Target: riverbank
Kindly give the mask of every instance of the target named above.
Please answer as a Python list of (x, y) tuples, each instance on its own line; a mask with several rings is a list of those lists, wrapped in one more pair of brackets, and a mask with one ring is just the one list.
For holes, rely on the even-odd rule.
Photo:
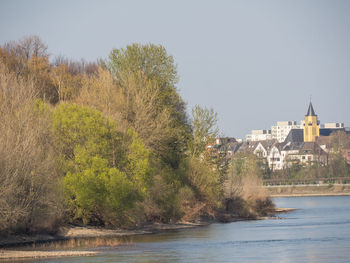
[[(62, 228), (57, 235), (33, 235), (29, 236), (25, 235), (17, 235), (0, 239), (0, 260), (16, 260), (42, 258), (69, 257), (70, 256), (89, 256), (98, 254), (100, 252), (94, 251), (86, 251), (85, 248), (92, 248), (98, 246), (116, 246), (124, 244), (122, 238), (139, 235), (153, 234), (162, 232), (179, 230), (203, 226), (206, 226), (210, 223), (189, 223), (170, 224), (150, 224), (138, 229), (133, 230), (115, 229), (116, 230), (92, 227), (67, 226)], [(77, 247), (83, 247), (84, 249), (82, 250), (71, 250), (73, 249), (77, 249)]]
[[(114, 246), (125, 245), (125, 238), (140, 235), (146, 235), (159, 233), (207, 226), (218, 221), (213, 220), (197, 223), (185, 222), (173, 224), (165, 224), (153, 223), (134, 230), (115, 229), (109, 229), (93, 227), (66, 226), (61, 228), (60, 232), (56, 235), (31, 235), (33, 236), (18, 235), (0, 239), (0, 260), (16, 260), (40, 258), (50, 258), (76, 256), (89, 256), (98, 254), (98, 251), (86, 251), (87, 248), (93, 248), (99, 246)], [(270, 212), (271, 216), (255, 218), (257, 220), (261, 220), (270, 218), (274, 218), (275, 214), (285, 213), (295, 210), (291, 208), (277, 208)], [(252, 220), (251, 218), (232, 218), (231, 222), (237, 221)], [(81, 247), (84, 249), (74, 250), (78, 248)]]
[(313, 196), (333, 196), (350, 195), (350, 184), (319, 184), (315, 185), (284, 185), (264, 186), (268, 193), (272, 197), (290, 197)]

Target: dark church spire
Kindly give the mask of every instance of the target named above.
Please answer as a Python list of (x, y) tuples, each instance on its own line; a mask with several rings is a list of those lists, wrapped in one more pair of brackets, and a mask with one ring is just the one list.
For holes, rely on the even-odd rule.
[(317, 116), (314, 111), (311, 101), (310, 102), (309, 106), (306, 116)]

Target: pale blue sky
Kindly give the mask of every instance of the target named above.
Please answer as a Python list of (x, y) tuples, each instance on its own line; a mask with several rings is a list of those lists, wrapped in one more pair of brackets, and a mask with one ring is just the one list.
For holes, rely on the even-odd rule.
[(155, 1), (86, 1), (36, 1), (0, 0), (0, 45), (11, 40), (17, 40), (27, 35), (37, 34), (49, 47), (49, 52), (53, 55), (61, 54), (74, 59), (94, 60), (98, 58), (106, 58), (113, 48), (120, 48), (132, 43), (151, 43), (163, 45), (176, 61), (180, 78), (178, 87), (189, 109), (196, 104), (213, 108), (219, 113), (219, 125), (224, 135), (242, 138), (253, 129), (268, 128), (280, 120), (301, 120), (306, 112), (311, 94), (315, 112), (322, 122), (344, 122), (346, 126), (350, 125), (350, 1), (331, 0), (252, 1), (247, 0), (237, 1), (167, 1), (163, 0)]

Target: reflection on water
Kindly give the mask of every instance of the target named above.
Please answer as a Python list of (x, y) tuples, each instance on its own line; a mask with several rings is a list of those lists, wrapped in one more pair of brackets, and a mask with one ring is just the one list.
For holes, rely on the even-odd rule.
[(125, 247), (101, 245), (98, 249), (102, 253), (92, 257), (84, 257), (66, 258), (46, 260), (42, 262), (150, 262), (350, 262), (350, 195), (340, 197), (309, 197), (277, 198), (273, 199), (278, 207), (288, 207), (299, 208), (296, 211), (282, 215), (282, 219), (237, 222), (226, 224), (214, 224), (210, 226), (146, 236), (136, 236), (125, 240), (129, 245)]
[(132, 238), (126, 237), (96, 237), (92, 238), (76, 238), (59, 240), (55, 240), (47, 242), (48, 241), (42, 242), (38, 242), (18, 248), (24, 250), (44, 250), (42, 251), (49, 250), (83, 250), (100, 248), (109, 247), (113, 247), (113, 248), (117, 247), (124, 248), (131, 247), (133, 244)]

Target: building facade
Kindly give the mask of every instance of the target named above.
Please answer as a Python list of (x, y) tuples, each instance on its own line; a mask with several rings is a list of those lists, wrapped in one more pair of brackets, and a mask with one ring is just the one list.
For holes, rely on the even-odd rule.
[(278, 120), (277, 125), (271, 127), (271, 131), (272, 139), (276, 139), (279, 142), (284, 142), (289, 133), (292, 129), (301, 129), (303, 128), (302, 124), (298, 125), (296, 121), (279, 121)]
[(249, 141), (259, 141), (268, 140), (272, 139), (271, 130), (252, 130), (251, 134), (246, 135), (246, 140)]

